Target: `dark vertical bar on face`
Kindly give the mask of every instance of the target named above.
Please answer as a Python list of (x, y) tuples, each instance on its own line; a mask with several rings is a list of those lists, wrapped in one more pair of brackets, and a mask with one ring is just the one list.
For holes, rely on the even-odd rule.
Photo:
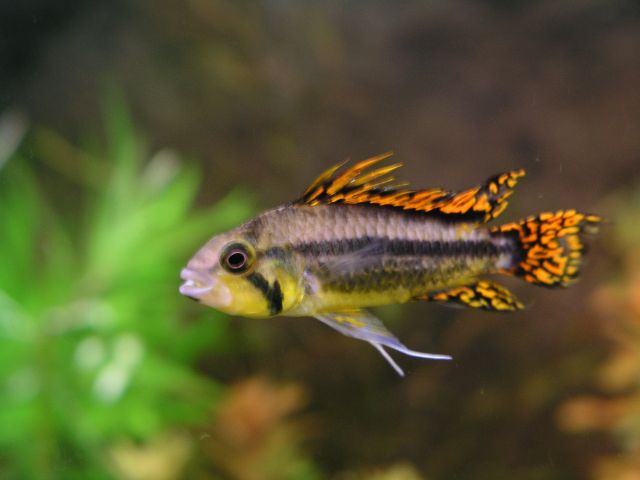
[(265, 298), (269, 309), (270, 315), (276, 315), (282, 311), (283, 307), (283, 294), (279, 283), (276, 279), (272, 285), (270, 285), (263, 275), (257, 272), (253, 272), (247, 276), (247, 280), (259, 290)]

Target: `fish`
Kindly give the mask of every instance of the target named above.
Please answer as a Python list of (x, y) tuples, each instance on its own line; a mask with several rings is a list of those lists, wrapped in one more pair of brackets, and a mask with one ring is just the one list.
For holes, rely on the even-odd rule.
[(511, 312), (523, 309), (525, 305), (504, 286), (486, 275), (505, 275), (519, 278), (530, 284), (552, 288), (569, 286), (577, 279), (585, 252), (584, 235), (597, 232), (601, 217), (569, 209), (540, 213), (521, 220), (492, 226), (487, 225), (504, 211), (517, 183), (526, 174), (522, 168), (491, 177), (481, 185), (460, 191), (451, 191), (441, 188), (413, 189), (406, 183), (397, 182), (393, 174), (403, 163), (386, 164), (392, 153), (388, 152), (347, 166), (346, 162), (333, 166), (315, 179), (298, 199), (267, 211), (231, 230), (214, 236), (199, 249), (181, 272), (180, 294), (231, 315), (255, 318), (267, 318), (283, 315), (296, 317), (311, 316), (347, 336), (369, 342), (400, 376), (405, 374), (386, 349), (413, 357), (437, 360), (451, 360), (452, 356), (412, 350), (400, 341), (368, 308), (391, 304), (425, 301), (497, 312)]

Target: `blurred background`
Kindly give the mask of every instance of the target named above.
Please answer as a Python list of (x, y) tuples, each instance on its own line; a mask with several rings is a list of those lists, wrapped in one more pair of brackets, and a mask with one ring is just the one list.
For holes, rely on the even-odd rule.
[[(0, 1), (0, 479), (228, 479), (235, 480), (640, 479), (640, 3), (634, 0), (393, 1), (233, 0), (139, 1), (112, 0)], [(348, 157), (358, 159), (389, 150), (406, 163), (400, 177), (422, 187), (467, 188), (498, 172), (523, 166), (528, 172), (502, 219), (511, 220), (547, 209), (572, 207), (606, 216), (609, 221), (592, 243), (582, 281), (568, 290), (547, 290), (506, 281), (528, 307), (524, 312), (501, 315), (422, 304), (383, 308), (380, 313), (393, 331), (413, 349), (453, 354), (453, 363), (399, 358), (408, 375), (400, 379), (369, 345), (343, 337), (310, 318), (255, 320), (230, 318), (182, 298), (177, 291), (180, 267), (207, 238), (244, 220), (259, 211), (294, 198), (320, 171)]]

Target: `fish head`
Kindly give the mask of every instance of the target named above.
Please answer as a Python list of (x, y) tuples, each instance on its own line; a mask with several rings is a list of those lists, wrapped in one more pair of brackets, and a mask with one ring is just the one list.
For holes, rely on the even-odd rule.
[(261, 318), (283, 313), (299, 304), (304, 294), (302, 283), (302, 275), (290, 259), (266, 254), (264, 249), (259, 248), (257, 239), (251, 231), (242, 227), (212, 237), (191, 259), (181, 273), (181, 277), (184, 282), (179, 289), (181, 294), (208, 306), (229, 314)]

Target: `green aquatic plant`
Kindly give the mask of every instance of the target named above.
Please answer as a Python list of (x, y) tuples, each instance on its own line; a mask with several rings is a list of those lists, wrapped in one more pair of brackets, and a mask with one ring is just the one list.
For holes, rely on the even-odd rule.
[(179, 268), (201, 240), (253, 213), (246, 195), (232, 193), (208, 209), (190, 213), (199, 184), (199, 173), (169, 150), (148, 157), (120, 96), (111, 94), (106, 103), (106, 152), (95, 155), (84, 152), (50, 131), (32, 129), (19, 146), (0, 163), (0, 433), (0, 478), (110, 478), (114, 471), (109, 450), (122, 441), (145, 442), (207, 419), (222, 387), (193, 368), (200, 355), (224, 342), (226, 317), (211, 310), (198, 315), (177, 291)]

